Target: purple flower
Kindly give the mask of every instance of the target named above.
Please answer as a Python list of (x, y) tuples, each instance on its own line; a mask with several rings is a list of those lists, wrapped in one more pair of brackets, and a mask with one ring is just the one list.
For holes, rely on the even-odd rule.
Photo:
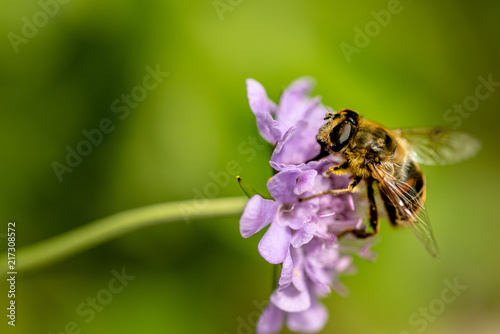
[(336, 236), (349, 228), (361, 228), (361, 218), (357, 215), (354, 203), (358, 201), (357, 194), (325, 195), (302, 202), (298, 199), (330, 189), (345, 188), (349, 183), (349, 176), (325, 175), (328, 168), (339, 163), (338, 157), (328, 156), (318, 161), (309, 161), (319, 155), (320, 147), (316, 140), (316, 136), (328, 109), (320, 104), (320, 99), (308, 97), (313, 85), (311, 79), (303, 78), (295, 81), (282, 93), (279, 105), (275, 105), (268, 97), (263, 87), (253, 79), (247, 79), (248, 96), (251, 108), (256, 116), (258, 129), (262, 136), (275, 147), (270, 163), (277, 172), (266, 184), (273, 200), (265, 199), (258, 195), (253, 196), (248, 202), (240, 221), (240, 233), (246, 238), (269, 226), (258, 246), (259, 254), (270, 263), (283, 265), (279, 282), (257, 324), (257, 334), (278, 333), (285, 322), (290, 330), (305, 333), (319, 332), (324, 326), (328, 318), (328, 311), (318, 300), (333, 290), (345, 295), (346, 289), (339, 281), (339, 274), (353, 272), (351, 252), (368, 259), (374, 255), (369, 252), (370, 242), (364, 240), (361, 245), (355, 243), (351, 245), (339, 242)]

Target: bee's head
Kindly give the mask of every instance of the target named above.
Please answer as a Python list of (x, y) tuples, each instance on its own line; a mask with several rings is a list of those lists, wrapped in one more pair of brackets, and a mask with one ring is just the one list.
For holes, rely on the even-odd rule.
[(328, 112), (325, 117), (326, 123), (321, 127), (317, 136), (317, 142), (325, 149), (337, 153), (342, 152), (343, 150), (349, 143), (356, 131), (358, 126), (360, 117), (357, 112), (349, 109), (344, 109), (336, 112)]

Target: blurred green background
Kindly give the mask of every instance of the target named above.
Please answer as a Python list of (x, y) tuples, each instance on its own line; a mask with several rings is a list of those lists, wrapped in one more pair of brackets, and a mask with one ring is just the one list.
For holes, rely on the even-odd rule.
[[(246, 98), (245, 79), (251, 77), (261, 82), (275, 101), (291, 81), (306, 74), (315, 78), (323, 103), (335, 109), (354, 108), (366, 117), (393, 128), (433, 125), (456, 126), (477, 136), (484, 143), (481, 152), (472, 160), (448, 167), (423, 167), (429, 183), (427, 207), (442, 254), (442, 261), (433, 261), (408, 230), (394, 230), (383, 224), (376, 263), (358, 261), (358, 274), (342, 279), (351, 292), (347, 299), (334, 294), (324, 300), (330, 311), (330, 319), (323, 333), (416, 333), (426, 327), (424, 333), (496, 333), (500, 332), (499, 191), (498, 158), (500, 87), (493, 87), (489, 97), (473, 103), (480, 76), (500, 82), (499, 3), (491, 1), (401, 1), (399, 5), (386, 1), (190, 1), (129, 0), (53, 2), (7, 0), (0, 3), (0, 130), (1, 142), (0, 205), (2, 216), (0, 233), (6, 233), (8, 221), (17, 221), (17, 249), (123, 210), (160, 202), (193, 199), (212, 181), (210, 174), (226, 171), (228, 162), (235, 159), (245, 180), (262, 188), (270, 174), (269, 149), (255, 150), (258, 156), (242, 151), (258, 133)], [(17, 327), (6, 326), (7, 284), (1, 283), (2, 306), (0, 331), (20, 333), (71, 333), (73, 320), (82, 333), (248, 333), (254, 324), (259, 303), (270, 297), (272, 268), (257, 254), (258, 235), (246, 240), (239, 235), (238, 217), (155, 226), (131, 233), (39, 271), (17, 275)], [(74, 149), (105, 117), (110, 119), (114, 128), (60, 183), (52, 165), (54, 161), (65, 163), (68, 146)], [(124, 269), (135, 278), (92, 318), (78, 314), (78, 307), (90, 298), (102, 297), (115, 271)], [(139, 93), (148, 67), (170, 73), (126, 114), (113, 111), (111, 105), (124, 94)], [(454, 301), (439, 309), (442, 290), (455, 279), (466, 287)], [(466, 100), (472, 111), (451, 121), (445, 111)], [(242, 195), (235, 181), (218, 189), (217, 197)], [(374, 13), (390, 9), (394, 12), (382, 24), (376, 23)], [(441, 314), (426, 318), (418, 313), (431, 305)], [(341, 49), (344, 42), (358, 49), (347, 57)], [(357, 28), (370, 34), (367, 41), (358, 36)], [(2, 252), (6, 250), (5, 234), (0, 242)]]

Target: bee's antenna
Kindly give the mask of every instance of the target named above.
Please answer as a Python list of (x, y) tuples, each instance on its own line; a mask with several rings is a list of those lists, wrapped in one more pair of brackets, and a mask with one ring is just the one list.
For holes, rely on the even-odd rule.
[(324, 119), (325, 120), (327, 120), (333, 117), (336, 112), (331, 108), (326, 106), (321, 106), (326, 109), (327, 113), (326, 111), (326, 115)]

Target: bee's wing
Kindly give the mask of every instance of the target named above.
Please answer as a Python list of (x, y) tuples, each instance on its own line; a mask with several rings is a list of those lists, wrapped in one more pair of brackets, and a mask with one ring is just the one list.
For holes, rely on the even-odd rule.
[(413, 232), (431, 255), (435, 258), (440, 258), (440, 255), (437, 243), (435, 240), (428, 216), (424, 206), (422, 204), (422, 208), (416, 218), (417, 219), (408, 225)]
[(384, 193), (398, 211), (399, 216), (403, 217), (411, 223), (407, 224), (427, 250), (434, 258), (439, 258), (439, 252), (425, 207), (419, 200), (416, 192), (413, 187), (406, 183), (397, 181), (393, 176), (389, 174), (379, 165), (370, 165), (373, 177), (379, 182), (380, 191)]
[(479, 151), (481, 144), (478, 140), (468, 133), (449, 130), (441, 128), (414, 128), (412, 129), (397, 129), (395, 132), (405, 138), (409, 145), (409, 149), (413, 158), (416, 162), (428, 165), (443, 165), (456, 163), (469, 158), (475, 155)]

